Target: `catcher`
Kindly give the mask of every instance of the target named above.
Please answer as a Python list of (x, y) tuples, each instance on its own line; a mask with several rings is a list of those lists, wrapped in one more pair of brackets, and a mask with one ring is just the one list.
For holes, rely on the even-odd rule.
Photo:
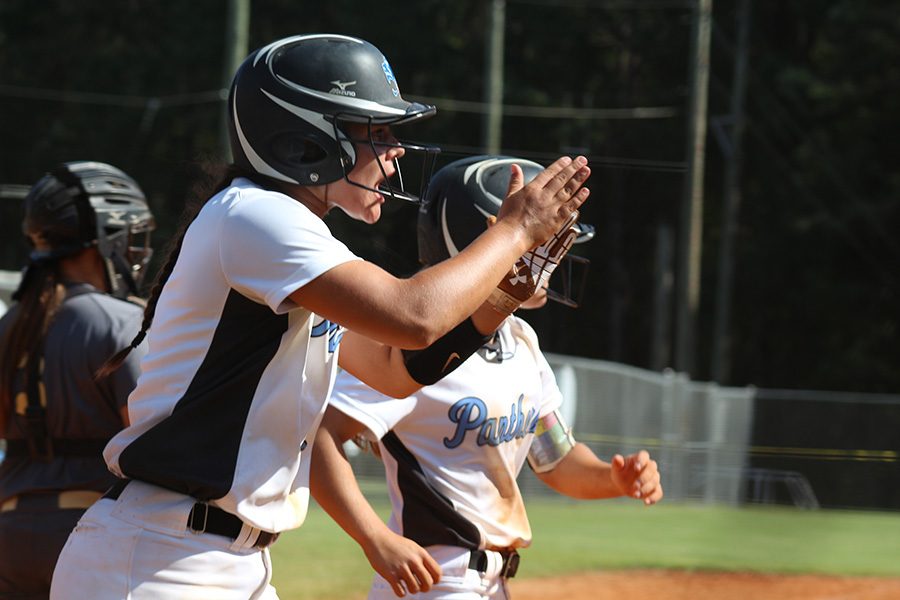
[[(547, 279), (572, 242), (589, 240), (594, 231), (589, 226), (574, 224), (536, 253), (533, 261), (521, 261), (512, 282), (534, 273), (542, 283), (533, 295), (497, 292), (504, 300), (482, 308), (500, 312), (505, 319), (491, 339), (450, 375), (400, 401), (386, 397), (345, 372), (339, 374), (332, 399), (319, 430), (313, 460), (312, 490), (316, 499), (361, 546), (376, 573), (368, 598), (386, 599), (411, 593), (419, 599), (508, 599), (506, 580), (516, 574), (519, 558), (517, 550), (531, 544), (531, 532), (516, 478), (526, 460), (542, 482), (566, 496), (585, 499), (627, 496), (651, 506), (664, 496), (656, 463), (645, 450), (628, 456), (614, 455), (610, 464), (599, 459), (587, 446), (575, 442), (560, 413), (561, 393), (530, 325), (509, 313), (518, 308), (538, 308), (548, 301)], [(512, 164), (514, 173), (524, 167), (526, 180), (543, 170), (540, 165), (520, 159), (481, 156), (456, 161), (435, 174), (419, 214), (418, 236), (419, 258), (424, 265), (433, 265), (458, 254), (486, 229), (485, 216), (495, 216), (506, 193)], [(342, 442), (360, 437), (374, 446), (384, 463), (393, 510), (387, 528), (361, 495), (343, 451)], [(409, 539), (422, 546), (441, 568), (441, 579), (430, 591), (417, 594), (419, 573), (427, 569), (408, 548)], [(573, 306), (572, 297), (550, 293), (553, 297)]]
[(142, 307), (129, 299), (138, 293), (141, 279), (152, 252), (148, 242), (155, 223), (141, 189), (131, 177), (112, 165), (87, 160), (60, 164), (33, 184), (24, 201), (23, 228), (31, 253), (12, 307), (0, 320), (0, 437), (7, 439), (6, 457), (0, 466), (0, 598), (30, 599), (47, 598), (57, 557), (80, 516), (115, 482), (101, 455), (107, 441), (127, 423), (126, 398), (137, 382), (140, 359), (146, 349), (142, 344), (114, 375), (102, 381), (94, 381), (93, 374), (115, 350), (131, 340), (140, 327)]

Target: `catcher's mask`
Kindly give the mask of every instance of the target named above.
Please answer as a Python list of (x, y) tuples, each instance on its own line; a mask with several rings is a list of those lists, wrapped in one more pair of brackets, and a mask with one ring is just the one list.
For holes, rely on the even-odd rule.
[(150, 236), (155, 227), (155, 221), (141, 189), (133, 179), (117, 168), (101, 162), (78, 161), (61, 164), (33, 185), (24, 200), (23, 232), (32, 250), (29, 255), (30, 265), (45, 263), (73, 255), (86, 248), (96, 246), (105, 264), (105, 273), (110, 294), (121, 298), (138, 294), (141, 281), (152, 254)]
[[(434, 174), (419, 210), (417, 230), (419, 260), (424, 265), (432, 265), (455, 255), (487, 229), (487, 217), (496, 216), (508, 190), (511, 164), (516, 163), (522, 168), (526, 185), (545, 168), (539, 164), (525, 159), (493, 155), (480, 155), (457, 160), (445, 166)], [(548, 298), (573, 308), (579, 305), (585, 287), (589, 260), (575, 255), (570, 252), (563, 259), (556, 271), (561, 275), (551, 278), (552, 284), (548, 291)], [(593, 238), (595, 231), (593, 226), (578, 222), (576, 244), (585, 242)]]
[[(387, 60), (379, 50), (364, 40), (341, 35), (314, 34), (293, 36), (276, 41), (252, 53), (239, 68), (232, 82), (228, 103), (231, 150), (236, 164), (251, 171), (281, 181), (309, 186), (323, 185), (343, 178), (350, 184), (394, 198), (415, 202), (423, 195), (440, 149), (436, 146), (373, 137), (373, 127), (384, 125), (392, 127), (430, 117), (437, 111), (434, 106), (406, 101), (401, 97), (397, 81)], [(384, 180), (374, 189), (352, 180), (349, 175), (357, 161), (357, 147), (369, 147), (376, 157), (388, 147), (404, 148), (406, 161), (414, 157), (420, 161), (420, 190), (418, 195), (409, 192), (397, 160), (392, 182), (379, 161)], [(349, 122), (366, 125), (367, 135), (362, 139), (350, 137), (346, 126)]]

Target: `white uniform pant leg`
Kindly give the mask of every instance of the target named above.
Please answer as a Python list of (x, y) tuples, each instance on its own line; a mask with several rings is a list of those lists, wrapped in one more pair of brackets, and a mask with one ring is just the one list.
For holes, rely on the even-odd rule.
[(89, 508), (70, 536), (61, 554), (54, 573), (50, 596), (52, 600), (62, 600), (90, 598), (94, 600), (207, 600), (211, 598), (226, 600), (277, 600), (275, 589), (270, 585), (271, 567), (268, 550), (249, 549), (234, 551), (230, 549), (233, 541), (221, 536), (188, 532), (180, 536), (153, 530), (119, 518), (115, 514), (116, 501), (102, 499)]
[[(491, 563), (498, 563), (496, 568), (483, 574), (468, 568), (470, 553), (467, 549), (453, 546), (430, 546), (426, 549), (441, 567), (442, 572), (441, 581), (428, 592), (408, 595), (404, 597), (420, 600), (509, 600), (506, 580), (499, 576), (499, 560)], [(396, 600), (397, 598), (388, 582), (376, 573), (367, 600)]]

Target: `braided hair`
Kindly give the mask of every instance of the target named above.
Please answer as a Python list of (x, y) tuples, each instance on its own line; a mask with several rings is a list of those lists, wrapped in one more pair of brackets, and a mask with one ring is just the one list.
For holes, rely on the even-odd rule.
[(27, 389), (29, 373), (26, 367), (31, 356), (41, 352), (48, 327), (65, 299), (66, 292), (58, 271), (58, 262), (54, 260), (30, 264), (23, 275), (24, 279), (14, 297), (18, 302), (13, 322), (3, 342), (5, 346), (0, 363), (0, 438), (6, 435), (7, 418), (13, 411), (14, 388)]
[(273, 183), (266, 178), (233, 164), (225, 165), (206, 164), (202, 166), (206, 176), (194, 187), (192, 196), (195, 200), (189, 203), (180, 219), (181, 223), (175, 237), (170, 241), (165, 262), (157, 274), (145, 307), (141, 328), (129, 345), (116, 353), (103, 364), (94, 375), (95, 379), (101, 379), (108, 376), (120, 366), (128, 355), (142, 343), (152, 325), (159, 297), (177, 262), (187, 230), (208, 200), (227, 187), (235, 177), (245, 177), (264, 187), (272, 187)]

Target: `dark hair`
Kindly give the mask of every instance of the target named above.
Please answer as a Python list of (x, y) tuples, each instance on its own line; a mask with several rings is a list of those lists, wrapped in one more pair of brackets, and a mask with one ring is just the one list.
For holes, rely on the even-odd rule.
[(157, 274), (144, 310), (144, 314), (140, 330), (128, 346), (118, 352), (105, 362), (95, 373), (95, 379), (106, 377), (118, 368), (133, 349), (137, 348), (144, 339), (152, 324), (158, 300), (164, 286), (171, 274), (179, 256), (186, 231), (207, 201), (227, 187), (235, 177), (247, 177), (262, 187), (273, 188), (275, 183), (234, 164), (204, 163), (200, 165), (204, 175), (193, 186), (190, 200), (181, 216), (178, 230), (175, 236), (169, 243), (165, 262)]
[(6, 436), (7, 417), (14, 411), (14, 389), (18, 373), (22, 373), (22, 389), (29, 389), (27, 378), (31, 376), (31, 370), (27, 366), (32, 357), (43, 350), (43, 340), (49, 326), (65, 297), (65, 290), (58, 273), (57, 260), (30, 264), (23, 275), (25, 279), (17, 292), (18, 304), (12, 310), (16, 311), (14, 320), (3, 342), (5, 346), (0, 363), (0, 436)]

